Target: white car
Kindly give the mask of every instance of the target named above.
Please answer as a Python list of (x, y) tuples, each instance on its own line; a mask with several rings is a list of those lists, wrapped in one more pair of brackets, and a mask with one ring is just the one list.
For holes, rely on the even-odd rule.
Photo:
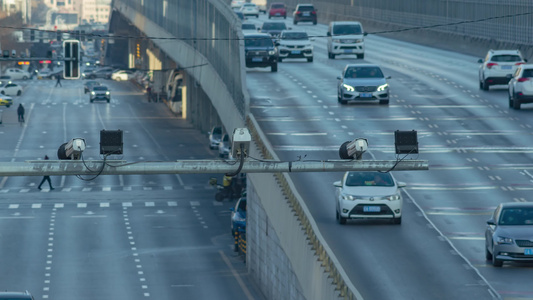
[(399, 189), (407, 185), (402, 182), (396, 182), (390, 172), (364, 171), (350, 171), (345, 173), (342, 180), (334, 183), (336, 190), (335, 194), (336, 210), (336, 219), (341, 224), (346, 224), (347, 219), (390, 219), (396, 224), (401, 224), (403, 199)]
[(226, 132), (222, 137), (219, 143), (218, 147), (219, 153), (219, 157), (224, 158), (230, 158), (231, 145), (231, 141), (228, 134)]
[(112, 80), (119, 81), (126, 81), (130, 79), (133, 75), (133, 72), (128, 70), (120, 70), (112, 73), (111, 78)]
[(312, 39), (310, 39), (305, 31), (287, 30), (283, 30), (280, 34), (278, 42), (279, 62), (286, 58), (305, 58), (309, 62), (313, 62), (313, 46), (311, 43)]
[(519, 67), (511, 78), (509, 82), (509, 107), (516, 109), (520, 109), (521, 104), (528, 103), (533, 103), (533, 64), (524, 64)]
[(257, 19), (259, 16), (259, 9), (256, 4), (252, 3), (245, 3), (241, 6), (240, 11), (244, 16), (244, 17), (251, 16), (255, 16)]
[(485, 58), (486, 59), (479, 59), (478, 63), (481, 63), (479, 70), (479, 88), (483, 90), (489, 90), (490, 85), (508, 84), (510, 77), (509, 75), (513, 75), (519, 66), (528, 62), (523, 57), (519, 50), (489, 50)]
[(15, 68), (8, 68), (4, 73), (4, 75), (12, 76), (10, 77), (14, 80), (21, 80), (19, 79), (26, 80), (32, 77), (31, 76), (29, 73), (29, 72), (19, 69)]
[(23, 90), (21, 86), (15, 83), (11, 82), (0, 82), (0, 92), (2, 95), (13, 96), (19, 96), (22, 94), (22, 90)]
[(330, 22), (327, 34), (327, 44), (328, 58), (334, 59), (336, 55), (351, 54), (355, 54), (358, 59), (364, 59), (364, 53), (365, 49), (364, 40), (364, 34), (363, 28), (360, 22), (350, 21), (339, 21), (335, 22)]
[(245, 2), (244, 0), (232, 0), (230, 5), (232, 9), (240, 9), (241, 7)]
[(213, 149), (218, 149), (219, 145), (222, 135), (222, 127), (218, 126), (216, 126), (212, 128), (209, 134), (209, 145), (210, 149), (215, 150)]

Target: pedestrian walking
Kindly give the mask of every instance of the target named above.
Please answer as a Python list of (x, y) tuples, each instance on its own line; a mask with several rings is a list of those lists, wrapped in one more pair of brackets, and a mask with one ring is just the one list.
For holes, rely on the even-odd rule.
[(17, 110), (18, 116), (18, 121), (20, 122), (24, 122), (24, 116), (25, 110), (22, 104), (20, 103)]
[[(53, 186), (52, 188), (51, 180), (49, 175), (44, 175), (43, 178), (38, 187), (39, 190), (41, 190), (41, 188), (42, 184), (46, 181), (48, 181), (49, 187), (50, 185), (50, 190), (54, 190)], [(46, 155), (45, 154), (44, 160), (48, 160), (50, 158)]]
[(57, 79), (55, 87), (57, 87), (59, 85), (61, 88), (62, 86), (61, 82), (60, 78), (61, 80), (61, 75), (59, 74), (57, 74)]

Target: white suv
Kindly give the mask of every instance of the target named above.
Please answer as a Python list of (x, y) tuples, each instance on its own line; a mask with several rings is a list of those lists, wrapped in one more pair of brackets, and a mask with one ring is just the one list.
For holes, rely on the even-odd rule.
[(509, 82), (509, 107), (516, 109), (520, 109), (521, 104), (526, 103), (533, 103), (533, 64), (524, 64), (519, 67), (515, 73), (511, 78)]
[(479, 70), (479, 88), (483, 90), (489, 90), (490, 85), (504, 84), (508, 84), (511, 75), (515, 73), (519, 65), (523, 64), (528, 60), (525, 60), (519, 50), (494, 50), (490, 49), (484, 59), (479, 59), (478, 63), (481, 63)]
[(305, 31), (287, 30), (283, 30), (280, 34), (278, 44), (279, 57), (278, 60), (280, 62), (286, 58), (305, 58), (309, 62), (313, 62), (313, 46), (310, 42), (315, 39), (310, 39)]
[(350, 21), (337, 21), (335, 22), (330, 22), (327, 34), (328, 38), (327, 42), (328, 58), (334, 59), (336, 55), (345, 54), (356, 54), (358, 59), (364, 59), (364, 34), (363, 28), (360, 22)]
[(10, 77), (14, 80), (20, 80), (18, 79), (26, 80), (32, 77), (31, 76), (29, 73), (29, 72), (19, 69), (15, 68), (8, 68), (4, 73), (4, 75), (12, 76)]

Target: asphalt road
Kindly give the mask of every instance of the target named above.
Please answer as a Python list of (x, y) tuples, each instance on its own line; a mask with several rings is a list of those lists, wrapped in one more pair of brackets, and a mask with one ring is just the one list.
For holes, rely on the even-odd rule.
[[(287, 18), (287, 27), (306, 30), (310, 36), (318, 36), (313, 43), (315, 52), (313, 64), (301, 59), (285, 59), (279, 64), (277, 73), (271, 73), (269, 68), (247, 69), (247, 81), (251, 99), (251, 110), (282, 160), (313, 160), (338, 159), (338, 148), (343, 142), (360, 137), (368, 138), (369, 150), (362, 159), (395, 160), (394, 130), (417, 130), (420, 154), (405, 158), (429, 160), (431, 170), (393, 172), (396, 178), (407, 183), (404, 193), (403, 225), (399, 226), (380, 221), (350, 221), (345, 227), (336, 223), (333, 182), (341, 179), (342, 173), (293, 174), (292, 177), (324, 236), (356, 287), (366, 299), (489, 299), (493, 297), (508, 299), (533, 299), (533, 291), (529, 283), (533, 275), (533, 264), (505, 264), (503, 268), (495, 268), (485, 261), (484, 236), (486, 221), (498, 203), (513, 201), (531, 201), (532, 178), (531, 163), (533, 145), (531, 135), (533, 106), (525, 104), (520, 112), (507, 108), (506, 86), (491, 87), (490, 92), (478, 89), (478, 58), (461, 54), (375, 36), (366, 36), (365, 60), (357, 60), (355, 56), (339, 56), (334, 60), (328, 59), (325, 39), (326, 25), (294, 24)], [(378, 63), (388, 77), (392, 94), (390, 106), (374, 103), (360, 103), (341, 105), (337, 102), (337, 79), (346, 63)], [(249, 22), (259, 24), (267, 19), (262, 15), (258, 20), (250, 18)]]
[[(0, 177), (0, 288), (4, 290), (28, 290), (38, 299), (265, 299), (250, 279), (243, 257), (233, 252), (233, 238), (230, 233), (230, 207), (235, 203), (214, 201), (215, 189), (208, 185), (210, 174), (190, 174), (192, 175), (108, 176), (78, 178), (74, 176), (51, 176), (54, 191), (45, 183), (40, 191), (36, 188), (42, 177)], [(25, 88), (23, 95), (15, 98), (15, 105), (9, 108), (2, 107), (3, 122), (0, 126), (0, 161), (19, 161), (42, 159), (45, 154), (56, 160), (58, 147), (72, 138), (84, 138), (88, 145), (82, 156), (87, 160), (101, 159), (99, 152), (100, 130), (124, 130), (124, 155), (109, 158), (129, 161), (166, 161), (190, 159), (217, 159), (217, 153), (209, 149), (206, 135), (194, 129), (184, 120), (173, 115), (163, 103), (147, 103), (145, 95), (129, 82), (101, 81), (110, 87), (112, 95), (111, 103), (101, 102), (90, 103), (88, 95), (83, 94), (83, 80), (62, 81), (63, 87), (54, 87), (56, 81), (33, 80), (20, 82)], [(18, 123), (16, 111), (19, 102), (26, 107), (25, 123)]]

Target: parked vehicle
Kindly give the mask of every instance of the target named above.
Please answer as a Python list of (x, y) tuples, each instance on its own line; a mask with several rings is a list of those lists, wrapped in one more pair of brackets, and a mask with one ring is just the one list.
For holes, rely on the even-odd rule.
[(133, 74), (133, 72), (128, 70), (115, 70), (111, 75), (111, 79), (117, 81), (126, 81), (130, 79)]
[(2, 95), (13, 96), (20, 96), (22, 93), (23, 87), (13, 82), (7, 81), (9, 82), (0, 82), (0, 92)]
[(29, 72), (16, 68), (8, 68), (4, 73), (4, 75), (6, 75), (10, 76), (13, 80), (26, 80), (31, 78), (31, 76)]
[(222, 127), (218, 126), (216, 126), (212, 128), (209, 134), (209, 145), (210, 149), (215, 150), (213, 149), (218, 149), (219, 144), (222, 136)]

